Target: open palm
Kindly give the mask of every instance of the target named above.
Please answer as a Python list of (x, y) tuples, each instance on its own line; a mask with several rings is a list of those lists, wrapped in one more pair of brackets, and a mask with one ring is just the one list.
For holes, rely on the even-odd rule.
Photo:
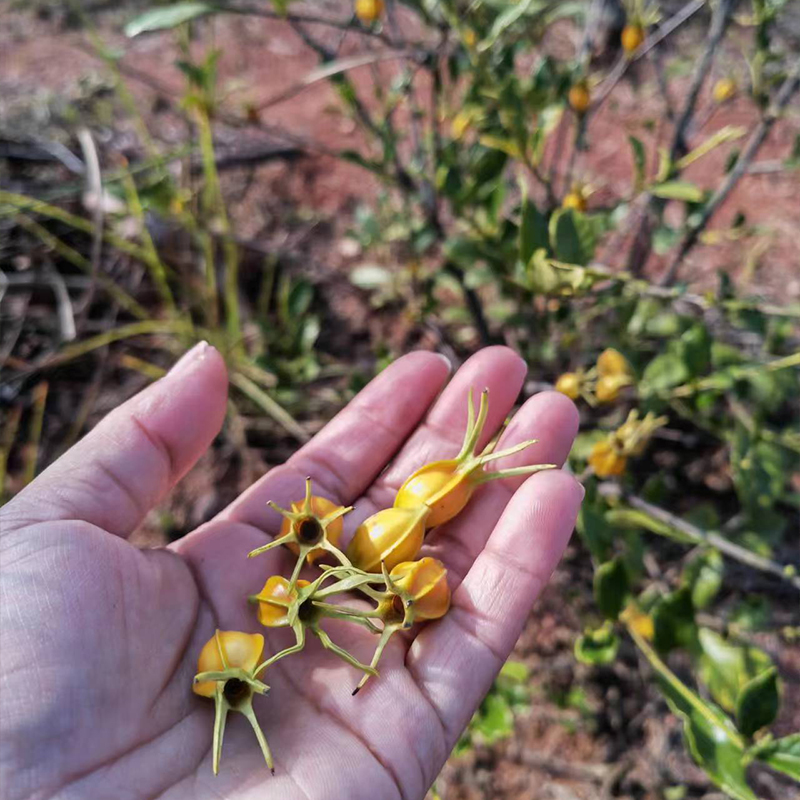
[[(293, 557), (276, 550), (250, 560), (246, 553), (270, 540), (281, 522), (266, 500), (285, 506), (302, 497), (304, 478), (311, 475), (316, 493), (356, 508), (345, 519), (345, 542), (357, 524), (378, 508), (390, 506), (399, 483), (422, 463), (457, 453), (465, 425), (467, 389), (491, 389), (487, 439), (499, 428), (514, 403), (526, 374), (523, 361), (507, 348), (486, 348), (467, 362), (442, 391), (450, 373), (444, 360), (430, 353), (414, 353), (395, 362), (358, 395), (315, 439), (253, 486), (219, 516), (167, 549), (138, 550), (125, 539), (207, 448), (221, 426), (226, 409), (227, 375), (218, 351), (203, 344), (191, 350), (167, 376), (113, 412), (87, 436), (0, 511), (0, 787), (3, 798), (307, 798), (422, 798), (515, 642), (533, 602), (552, 571), (570, 535), (583, 490), (560, 469), (483, 485), (459, 518), (431, 533), (424, 552), (444, 561), (453, 592), (452, 610), (441, 620), (391, 640), (379, 672), (356, 697), (350, 696), (360, 674), (311, 640), (302, 654), (281, 660), (261, 676), (272, 690), (253, 704), (275, 757), (276, 775), (270, 776), (246, 720), (235, 714), (229, 720), (218, 778), (210, 770), (213, 704), (191, 693), (199, 650), (215, 630), (260, 630), (246, 596), (259, 590), (268, 574), (288, 574)], [(505, 430), (501, 447), (535, 436), (541, 442), (497, 466), (564, 461), (576, 429), (576, 410), (564, 396), (546, 392), (528, 400)], [(358, 626), (325, 622), (332, 639), (368, 663), (377, 638)], [(291, 632), (262, 629), (267, 656), (291, 642)]]

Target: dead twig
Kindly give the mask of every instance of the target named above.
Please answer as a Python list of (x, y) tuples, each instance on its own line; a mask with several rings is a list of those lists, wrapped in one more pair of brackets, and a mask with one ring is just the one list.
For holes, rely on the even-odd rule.
[(682, 260), (697, 241), (700, 234), (712, 216), (725, 200), (741, 178), (748, 170), (750, 164), (762, 145), (772, 127), (792, 97), (800, 87), (800, 60), (798, 60), (781, 87), (772, 105), (764, 115), (730, 173), (705, 205), (697, 221), (688, 228), (671, 262), (659, 284), (668, 286), (674, 282)]

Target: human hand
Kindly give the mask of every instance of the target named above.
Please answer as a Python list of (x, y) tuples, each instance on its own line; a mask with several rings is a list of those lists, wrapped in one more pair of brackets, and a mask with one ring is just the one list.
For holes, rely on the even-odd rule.
[[(467, 361), (440, 393), (450, 374), (444, 359), (422, 351), (401, 358), (373, 380), (327, 427), (283, 465), (271, 470), (216, 518), (167, 548), (138, 550), (125, 539), (203, 453), (221, 428), (226, 409), (227, 375), (218, 351), (202, 343), (192, 350), (162, 379), (108, 415), (95, 429), (0, 510), (0, 785), (5, 800), (24, 798), (282, 798), (422, 798), (513, 647), (533, 603), (559, 559), (573, 527), (583, 490), (571, 476), (557, 469), (485, 484), (456, 519), (432, 532), (422, 554), (443, 560), (454, 594), (447, 616), (391, 641), (380, 663), (380, 675), (352, 698), (360, 674), (311, 641), (301, 656), (282, 659), (260, 676), (272, 690), (253, 705), (274, 754), (276, 773), (271, 777), (247, 721), (235, 714), (228, 723), (219, 777), (210, 770), (213, 705), (190, 691), (200, 650), (216, 629), (263, 632), (267, 656), (291, 642), (291, 631), (260, 629), (245, 596), (258, 591), (269, 574), (287, 574), (295, 558), (281, 548), (250, 560), (245, 555), (277, 533), (281, 518), (265, 504), (270, 499), (285, 507), (303, 495), (304, 478), (311, 475), (315, 493), (356, 509), (345, 517), (344, 545), (357, 524), (377, 509), (390, 506), (400, 482), (424, 462), (457, 453), (465, 425), (467, 389), (490, 387), (491, 401), (485, 436), (488, 441), (508, 414), (525, 378), (525, 363), (506, 347), (486, 348)], [(577, 427), (577, 410), (563, 394), (544, 393), (527, 400), (504, 433), (500, 448), (534, 436), (539, 443), (496, 466), (565, 461)], [(330, 621), (331, 636), (362, 661), (369, 662), (377, 638), (359, 626)]]

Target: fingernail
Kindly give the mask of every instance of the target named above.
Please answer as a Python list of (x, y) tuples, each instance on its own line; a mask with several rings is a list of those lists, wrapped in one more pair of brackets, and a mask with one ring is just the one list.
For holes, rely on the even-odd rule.
[(210, 348), (208, 342), (204, 340), (195, 345), (182, 356), (169, 371), (167, 377), (171, 378), (182, 375), (189, 371), (193, 365), (202, 359)]
[(447, 366), (448, 372), (452, 372), (453, 368), (452, 362), (450, 360), (447, 356), (441, 353), (435, 353), (435, 355), (443, 361)]

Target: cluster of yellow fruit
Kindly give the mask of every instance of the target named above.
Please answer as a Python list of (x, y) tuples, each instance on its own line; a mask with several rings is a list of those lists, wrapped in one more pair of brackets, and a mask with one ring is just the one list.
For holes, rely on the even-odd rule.
[(588, 370), (563, 373), (556, 381), (555, 389), (576, 401), (580, 396), (590, 404), (612, 402), (618, 399), (623, 388), (633, 383), (633, 374), (629, 363), (620, 352), (612, 348), (607, 348), (599, 356), (595, 366)]
[(643, 419), (639, 419), (638, 411), (634, 409), (630, 411), (625, 423), (614, 431), (610, 432), (605, 439), (595, 443), (589, 455), (589, 464), (595, 474), (601, 478), (619, 476), (624, 472), (627, 465), (628, 458), (642, 455), (654, 431), (668, 422), (666, 416), (657, 417), (650, 411)]
[[(308, 632), (317, 637), (325, 648), (364, 674), (352, 693), (356, 694), (371, 676), (376, 676), (378, 663), (391, 635), (418, 622), (441, 618), (450, 607), (450, 594), (446, 569), (440, 560), (426, 556), (416, 561), (427, 531), (454, 518), (467, 504), (477, 487), (491, 480), (555, 468), (549, 463), (485, 472), (486, 463), (514, 454), (535, 443), (532, 439), (501, 451), (495, 451), (500, 434), (479, 451), (478, 446), (488, 414), (488, 389), (482, 393), (477, 419), (470, 389), (467, 428), (461, 450), (455, 458), (427, 463), (411, 475), (398, 490), (392, 507), (378, 511), (360, 523), (345, 553), (340, 548), (344, 515), (353, 509), (312, 494), (311, 481), (307, 478), (304, 498), (285, 509), (269, 504), (284, 517), (278, 537), (248, 554), (251, 558), (283, 544), (297, 557), (290, 578), (272, 574), (258, 593), (248, 598), (257, 608), (258, 623), (268, 628), (291, 628), (296, 642), (262, 661), (264, 636), (237, 631), (216, 631), (200, 653), (192, 690), (199, 695), (214, 699), (216, 708), (212, 747), (212, 768), (218, 773), (226, 716), (230, 710), (242, 713), (251, 723), (268, 766), (274, 771), (271, 752), (251, 706), (254, 694), (265, 694), (269, 688), (258, 676), (284, 657), (303, 650)], [(365, 665), (333, 641), (320, 624), (326, 619), (345, 620), (362, 626), (379, 638), (370, 665)], [(338, 564), (321, 566), (321, 573), (312, 582), (298, 577), (304, 564), (310, 565), (328, 555)], [(363, 601), (358, 607), (331, 600), (355, 594)]]

